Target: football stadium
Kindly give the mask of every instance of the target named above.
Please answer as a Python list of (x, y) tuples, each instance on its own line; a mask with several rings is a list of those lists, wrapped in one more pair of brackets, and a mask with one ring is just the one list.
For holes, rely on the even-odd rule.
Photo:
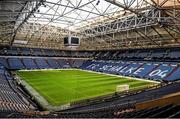
[(0, 0), (0, 118), (180, 118), (180, 0)]

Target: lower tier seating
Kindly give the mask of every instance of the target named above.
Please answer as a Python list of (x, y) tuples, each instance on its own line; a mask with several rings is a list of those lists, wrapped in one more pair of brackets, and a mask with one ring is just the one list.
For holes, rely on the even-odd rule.
[[(180, 106), (180, 105), (176, 105), (170, 104), (162, 106), (158, 106), (156, 107), (139, 110), (137, 110), (131, 105), (129, 105), (125, 104), (127, 105), (122, 105), (112, 106), (112, 107), (95, 110), (88, 111), (74, 112), (53, 112), (49, 114), (44, 115), (36, 112), (36, 114), (35, 115), (35, 111), (33, 115), (31, 115), (23, 113), (11, 113), (10, 117), (15, 118), (15, 117), (19, 117), (40, 118), (157, 118), (179, 118), (180, 112), (179, 110)], [(5, 114), (9, 114), (11, 112), (0, 112), (1, 113), (5, 115)], [(2, 117), (7, 117), (5, 116), (4, 116)]]
[[(34, 108), (26, 99), (24, 96), (17, 92), (19, 91), (15, 89), (16, 86), (15, 85), (11, 79), (12, 78), (9, 78), (8, 72), (4, 69), (0, 69), (0, 111), (24, 111), (33, 110)], [(14, 88), (11, 87), (13, 86)]]
[(160, 80), (171, 81), (180, 79), (180, 75), (177, 74), (180, 74), (180, 66), (178, 63), (164, 62), (154, 62), (136, 61), (114, 61), (110, 60), (106, 61), (100, 60), (91, 60), (93, 61), (88, 61), (81, 66), (81, 68), (87, 70), (91, 70), (99, 72), (109, 73), (112, 74), (116, 74), (126, 76), (130, 76), (134, 77), (150, 79), (155, 80)]
[[(0, 65), (1, 65), (9, 69), (15, 70), (22, 69), (52, 69), (65, 68), (69, 68), (71, 67), (68, 60), (55, 58), (34, 58), (36, 57), (30, 58), (32, 57), (24, 58), (12, 58), (6, 57), (8, 58), (2, 57), (0, 57)], [(81, 62), (73, 61), (74, 64), (72, 64), (73, 67), (77, 67), (83, 64)]]
[(69, 68), (80, 68), (86, 70), (92, 70), (94, 71), (120, 75), (134, 77), (153, 80), (157, 80), (172, 81), (180, 79), (180, 64), (177, 62), (162, 62), (142, 61), (132, 61), (112, 60), (91, 60), (73, 59), (67, 60), (69, 59), (51, 58), (34, 58), (36, 57), (30, 58), (10, 58), (0, 57), (0, 64), (6, 67), (7, 68), (15, 70), (20, 69), (48, 69)]
[(179, 110), (180, 106), (180, 105), (176, 105), (168, 104), (168, 105), (153, 107), (154, 108), (149, 108), (136, 111), (131, 110), (127, 110), (123, 112), (116, 113), (116, 117), (121, 118), (164, 118), (171, 117), (175, 118), (175, 117), (177, 118), (180, 112)]

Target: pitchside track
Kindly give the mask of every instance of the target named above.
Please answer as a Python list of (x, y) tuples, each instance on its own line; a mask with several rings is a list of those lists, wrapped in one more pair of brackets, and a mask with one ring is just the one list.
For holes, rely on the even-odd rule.
[(29, 84), (42, 96), (53, 106), (58, 106), (72, 102), (81, 100), (91, 98), (108, 94), (114, 93), (117, 85), (126, 84), (128, 84), (130, 89), (131, 90), (139, 88), (143, 88), (147, 87), (153, 83), (154, 82), (150, 82), (142, 80), (137, 80), (126, 78), (115, 76), (86, 71), (79, 70), (75, 70), (71, 69), (73, 70), (49, 70), (29, 71), (18, 71), (17, 74), (24, 80)]

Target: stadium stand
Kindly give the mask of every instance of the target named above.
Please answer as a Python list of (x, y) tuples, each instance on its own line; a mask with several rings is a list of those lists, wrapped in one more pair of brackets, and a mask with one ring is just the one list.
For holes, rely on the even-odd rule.
[[(110, 61), (96, 60), (92, 60), (94, 61), (89, 61), (85, 63), (81, 66), (82, 69), (91, 70), (101, 72), (116, 74), (118, 74), (126, 76), (134, 76), (139, 78), (143, 78), (155, 80), (167, 80), (165, 81), (172, 80), (170, 81), (180, 79), (180, 77), (177, 75), (179, 71), (179, 65), (178, 63), (174, 63), (168, 62), (169, 63), (157, 62), (153, 62), (135, 61), (116, 61), (108, 60)], [(167, 77), (171, 77), (170, 79)]]
[(43, 55), (43, 52), (42, 54), (41, 49), (37, 48), (33, 48), (32, 50), (31, 48), (32, 54), (32, 55), (37, 56)]
[(0, 118), (180, 118), (180, 18), (180, 0), (0, 0)]
[(9, 68), (12, 69), (24, 69), (25, 68), (22, 63), (20, 58), (8, 58)]
[(36, 64), (35, 64), (33, 59), (31, 58), (23, 58), (23, 62), (27, 70), (28, 69), (37, 69), (37, 68)]
[(30, 56), (31, 54), (30, 49), (28, 48), (20, 48), (21, 50), (21, 55), (24, 56)]
[(0, 64), (6, 67), (7, 68), (9, 68), (9, 65), (7, 61), (7, 58), (3, 57), (0, 57)]
[(37, 65), (38, 68), (41, 69), (45, 69), (50, 68), (48, 64), (47, 63), (44, 58), (36, 58), (35, 61)]
[(71, 67), (78, 68), (81, 66), (82, 66), (82, 65), (84, 62), (84, 60), (78, 59), (74, 59), (72, 62)]
[(178, 61), (180, 57), (180, 48), (176, 47), (177, 48), (161, 48), (163, 49), (155, 48), (147, 49), (121, 50), (113, 50), (95, 51), (61, 51), (50, 49), (29, 48), (14, 47), (10, 48), (6, 47), (2, 47), (0, 54), (4, 55), (8, 55), (21, 56), (21, 55), (26, 56), (47, 56), (52, 57), (50, 56), (68, 57), (82, 57), (87, 58), (94, 57), (97, 59), (124, 59), (131, 60), (129, 59), (136, 60), (162, 60), (166, 61), (169, 60), (173, 61)]
[[(7, 115), (1, 117), (6, 117), (8, 114), (11, 117), (58, 117), (65, 118), (78, 117), (76, 118), (91, 117), (97, 118), (100, 117), (102, 118), (107, 117), (111, 118), (124, 117), (128, 117), (127, 114), (131, 117), (149, 117), (149, 115), (153, 117), (161, 117), (166, 112), (169, 112), (169, 114), (163, 117), (176, 117), (180, 113), (176, 110), (179, 108), (179, 105), (171, 105), (170, 107), (166, 106), (159, 106), (152, 108), (144, 109), (139, 111), (135, 110), (133, 105), (129, 106), (118, 106), (112, 107), (109, 105), (121, 105), (124, 103), (130, 102), (133, 100), (136, 102), (142, 102), (146, 100), (150, 100), (153, 98), (157, 97), (174, 92), (178, 92), (177, 88), (179, 84), (174, 84), (170, 87), (166, 89), (161, 88), (167, 91), (163, 91), (159, 89), (156, 89), (159, 93), (155, 96), (149, 92), (145, 92), (149, 94), (140, 93), (141, 99), (136, 93), (132, 95), (132, 94), (127, 95), (123, 98), (119, 97), (111, 97), (105, 101), (86, 103), (90, 105), (82, 106), (80, 105), (74, 108), (70, 109), (66, 112), (54, 112), (47, 115), (43, 115), (35, 114), (34, 116), (30, 116), (26, 114), (14, 111), (14, 110), (18, 111), (23, 110), (34, 110), (34, 108), (25, 98), (25, 102), (20, 98), (15, 95), (22, 95), (20, 91), (18, 94), (12, 88), (7, 85), (7, 79), (13, 81), (12, 75), (6, 75), (6, 78), (1, 72), (1, 79), (4, 79), (1, 82), (2, 86), (0, 87), (2, 91), (5, 90), (9, 92), (8, 94), (0, 94), (8, 97), (1, 96), (2, 101), (12, 102), (11, 106), (9, 106), (9, 103), (2, 103), (2, 110), (0, 111), (1, 115)], [(91, 70), (99, 72), (129, 76), (154, 80), (172, 81), (177, 80), (180, 78), (178, 74), (180, 70), (178, 62), (163, 62), (143, 61), (131, 60), (127, 61), (119, 60), (93, 60), (71, 59), (64, 59), (45, 57), (20, 57), (22, 58), (14, 57), (1, 57), (1, 67), (5, 67), (9, 69), (43, 69), (54, 68), (52, 69), (61, 68), (73, 68), (71, 67), (80, 68), (86, 70)], [(146, 98), (144, 96), (146, 95), (153, 95)], [(116, 114), (120, 111), (126, 113), (120, 114), (122, 113)], [(84, 112), (80, 110), (91, 110)], [(161, 109), (167, 110), (165, 112)], [(160, 113), (153, 113), (158, 112)], [(138, 113), (138, 115), (135, 114)]]
[(60, 68), (59, 64), (57, 63), (56, 59), (52, 59), (48, 58), (47, 61), (50, 66), (52, 69), (56, 69)]
[(6, 70), (2, 67), (1, 66), (0, 73), (0, 112), (5, 111), (24, 111), (33, 110), (35, 109), (25, 97), (19, 92), (18, 91), (16, 88), (15, 84), (13, 82), (12, 78)]
[(175, 105), (169, 104), (168, 105), (162, 106), (159, 107), (159, 106), (151, 108), (139, 110), (138, 111), (126, 112), (125, 113), (120, 115), (120, 114), (116, 117), (123, 118), (146, 118), (144, 117), (149, 118), (153, 118), (158, 117), (162, 118), (175, 116), (178, 112), (179, 114), (179, 109), (178, 111), (179, 105)]
[(50, 56), (48, 57), (52, 56), (56, 56), (56, 53), (55, 55), (54, 50), (47, 49), (43, 49), (43, 55), (46, 56)]

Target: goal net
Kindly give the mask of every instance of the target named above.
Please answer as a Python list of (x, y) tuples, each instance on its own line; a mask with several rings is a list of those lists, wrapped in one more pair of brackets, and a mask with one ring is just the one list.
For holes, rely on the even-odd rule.
[(116, 88), (116, 92), (121, 92), (130, 90), (129, 89), (129, 85), (127, 84), (123, 84), (125, 85), (117, 85)]

